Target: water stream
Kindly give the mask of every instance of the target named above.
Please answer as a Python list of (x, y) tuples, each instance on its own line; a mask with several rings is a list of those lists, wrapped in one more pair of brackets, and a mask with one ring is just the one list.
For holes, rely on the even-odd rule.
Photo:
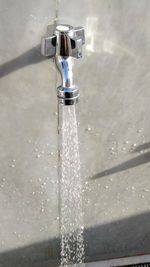
[(84, 245), (83, 232), (84, 228), (83, 223), (82, 198), (82, 185), (80, 173), (80, 164), (79, 153), (78, 136), (76, 116), (75, 105), (71, 106), (63, 106), (59, 107), (59, 120), (61, 116), (61, 120), (59, 122), (59, 126), (61, 125), (59, 133), (59, 137), (60, 143), (59, 147), (60, 151), (60, 155), (59, 178), (60, 200), (60, 224), (61, 246), (61, 266), (77, 265), (83, 262), (84, 258)]

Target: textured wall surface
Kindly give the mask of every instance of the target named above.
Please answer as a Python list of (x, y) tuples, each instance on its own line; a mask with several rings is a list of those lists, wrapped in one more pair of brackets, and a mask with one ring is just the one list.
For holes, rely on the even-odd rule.
[(75, 26), (84, 25), (86, 33), (86, 44), (84, 48), (84, 58), (76, 62), (75, 72), (76, 82), (79, 86), (81, 98), (78, 106), (79, 134), (83, 183), (85, 188), (84, 197), (84, 217), (86, 229), (85, 236), (87, 243), (86, 252), (88, 260), (104, 259), (146, 253), (150, 253), (150, 185), (149, 181), (150, 173), (150, 122), (149, 118), (150, 110), (149, 100), (150, 92), (150, 62), (149, 58), (150, 50), (150, 2), (146, 0), (90, 0), (72, 1), (64, 0), (56, 2), (52, 0), (34, 1), (0, 0), (0, 124), (0, 221), (0, 266), (7, 267), (32, 266), (47, 267), (55, 264), (59, 254), (59, 246), (57, 164), (57, 102), (55, 90), (56, 84), (56, 72), (54, 63), (50, 60), (45, 60), (40, 54), (39, 46), (41, 37), (45, 32), (48, 23), (52, 23), (58, 15), (58, 22), (71, 24)]

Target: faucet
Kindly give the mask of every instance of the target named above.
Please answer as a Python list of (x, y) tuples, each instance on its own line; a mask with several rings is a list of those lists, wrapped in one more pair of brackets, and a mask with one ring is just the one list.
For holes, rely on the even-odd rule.
[(73, 58), (78, 59), (82, 57), (82, 46), (85, 42), (84, 29), (83, 27), (75, 27), (68, 25), (64, 24), (62, 25), (57, 25), (53, 35), (51, 36), (47, 36), (42, 38), (41, 48), (41, 52), (43, 56), (51, 57), (55, 57), (55, 61), (57, 68), (60, 73), (61, 77), (61, 85), (57, 89), (57, 95), (59, 103), (66, 105), (73, 105), (77, 103), (79, 99), (79, 89), (74, 85), (73, 78)]

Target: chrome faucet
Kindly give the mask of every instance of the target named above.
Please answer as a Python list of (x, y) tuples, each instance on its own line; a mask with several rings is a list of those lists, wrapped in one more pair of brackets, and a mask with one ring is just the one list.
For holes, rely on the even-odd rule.
[(51, 36), (43, 37), (42, 40), (41, 48), (41, 52), (43, 56), (51, 57), (55, 57), (55, 59), (56, 65), (61, 75), (62, 83), (57, 89), (57, 96), (60, 103), (66, 105), (72, 105), (78, 102), (79, 96), (79, 91), (77, 87), (73, 84), (73, 58), (74, 58), (78, 59), (82, 57), (82, 46), (85, 42), (84, 32), (84, 28), (82, 27), (73, 27), (69, 25), (57, 25), (53, 35)]

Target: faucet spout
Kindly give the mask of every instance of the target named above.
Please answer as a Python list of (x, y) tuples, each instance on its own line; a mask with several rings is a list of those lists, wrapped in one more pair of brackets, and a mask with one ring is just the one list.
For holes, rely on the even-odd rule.
[(56, 59), (56, 64), (59, 71), (61, 75), (62, 82), (62, 86), (65, 87), (72, 87), (73, 85), (73, 72), (72, 70), (73, 66), (73, 62), (71, 57), (67, 57), (67, 58), (61, 56), (57, 56)]
[(65, 57), (67, 58), (60, 56), (56, 56), (56, 64), (59, 71), (61, 75), (62, 83), (57, 89), (57, 93), (58, 99), (61, 104), (68, 105), (72, 105), (78, 102), (79, 96), (79, 92), (78, 88), (74, 85), (73, 84), (73, 73), (72, 69), (73, 65), (73, 62), (71, 57)]
[(49, 37), (43, 38), (42, 43), (41, 50), (43, 55), (50, 56), (54, 56), (55, 54), (55, 60), (58, 71), (60, 72), (62, 84), (57, 88), (57, 93), (58, 99), (61, 104), (68, 105), (72, 105), (78, 102), (79, 96), (79, 91), (77, 87), (73, 84), (73, 58), (81, 58), (82, 56), (82, 46), (84, 43), (84, 31), (83, 27), (77, 27), (75, 28), (69, 25), (58, 25), (52, 37)]

